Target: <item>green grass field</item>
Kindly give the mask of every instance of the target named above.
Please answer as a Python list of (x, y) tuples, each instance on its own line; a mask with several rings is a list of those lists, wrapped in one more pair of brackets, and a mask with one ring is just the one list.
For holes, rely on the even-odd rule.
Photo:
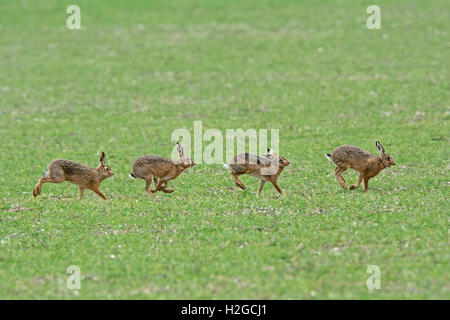
[[(241, 1), (86, 1), (21, 1), (3, 0), (0, 4), (0, 200), (0, 299), (91, 299), (143, 298), (158, 299), (393, 299), (450, 299), (448, 225), (449, 199), (449, 97), (449, 1), (376, 1), (381, 8), (382, 30), (368, 30), (366, 25), (368, 1), (293, 1), (267, 0)], [(255, 196), (259, 181), (247, 176), (242, 178), (248, 188), (245, 192), (235, 187), (229, 173), (220, 165), (199, 164), (168, 184), (176, 190), (171, 194), (158, 193), (153, 199), (144, 193), (144, 180), (134, 181), (128, 178), (134, 159), (143, 154), (171, 155), (171, 132), (179, 127), (192, 131), (195, 120), (203, 120), (203, 129), (272, 128), (280, 129), (280, 154), (292, 161), (279, 180), (284, 193), (281, 198), (269, 184), (259, 198)], [(342, 144), (354, 144), (376, 154), (375, 141), (379, 139), (398, 163), (370, 181), (369, 192), (343, 190), (334, 179), (334, 166), (322, 156)], [(96, 167), (100, 151), (105, 151), (116, 177), (104, 181), (101, 188), (108, 198), (107, 202), (87, 190), (82, 201), (77, 201), (77, 187), (69, 183), (44, 185), (42, 195), (35, 199), (31, 191), (50, 161), (61, 157)], [(66, 7), (77, 3), (81, 9), (81, 30), (66, 29)], [(368, 265), (379, 265), (381, 272), (381, 289), (370, 292), (366, 285)], [(69, 290), (66, 286), (69, 265), (81, 267), (81, 290)], [(356, 181), (356, 171), (344, 174), (349, 183)]]

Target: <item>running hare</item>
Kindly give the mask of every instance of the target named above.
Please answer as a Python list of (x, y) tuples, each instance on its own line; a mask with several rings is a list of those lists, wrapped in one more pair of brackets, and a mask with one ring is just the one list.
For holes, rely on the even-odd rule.
[(325, 155), (328, 160), (334, 162), (337, 166), (335, 170), (335, 178), (344, 189), (347, 187), (346, 183), (341, 174), (349, 168), (359, 171), (358, 184), (350, 186), (350, 190), (358, 188), (364, 178), (364, 183), (365, 191), (367, 191), (369, 179), (374, 177), (385, 168), (395, 165), (395, 161), (390, 155), (386, 154), (384, 148), (379, 141), (376, 141), (376, 146), (380, 152), (380, 156), (373, 155), (362, 149), (354, 146), (346, 145), (341, 146), (335, 149), (332, 154), (327, 154)]
[(279, 157), (277, 153), (268, 149), (268, 154), (259, 156), (247, 153), (242, 153), (234, 156), (229, 164), (224, 164), (225, 167), (231, 171), (231, 174), (237, 186), (244, 190), (247, 188), (238, 177), (243, 174), (247, 174), (260, 180), (260, 185), (258, 191), (258, 196), (262, 191), (263, 187), (266, 182), (270, 182), (281, 195), (282, 191), (278, 184), (278, 179), (285, 167), (289, 166), (290, 162), (289, 160), (283, 157)]
[[(186, 169), (195, 165), (194, 161), (190, 158), (184, 156), (183, 146), (179, 143), (177, 143), (177, 148), (180, 158), (174, 161), (163, 157), (152, 155), (144, 155), (138, 158), (134, 163), (132, 168), (132, 172), (129, 176), (134, 179), (140, 178), (146, 180), (146, 184), (145, 191), (150, 195), (151, 195), (160, 190), (166, 193), (171, 193), (175, 190), (167, 188), (168, 181), (176, 178)], [(155, 189), (148, 190), (153, 180), (156, 186)]]
[(106, 157), (104, 152), (101, 152), (100, 163), (97, 168), (88, 167), (69, 160), (59, 159), (50, 162), (44, 175), (39, 180), (33, 191), (33, 196), (35, 197), (41, 193), (42, 188), (42, 184), (49, 182), (56, 183), (61, 183), (65, 181), (68, 181), (78, 186), (79, 190), (78, 199), (81, 201), (84, 189), (90, 189), (102, 198), (106, 200), (105, 196), (99, 189), (101, 182), (105, 179), (113, 176), (112, 170), (105, 164)]

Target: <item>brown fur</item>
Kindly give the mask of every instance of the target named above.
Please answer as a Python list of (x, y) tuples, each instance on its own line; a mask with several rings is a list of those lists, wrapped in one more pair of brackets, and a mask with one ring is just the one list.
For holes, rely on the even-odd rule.
[[(246, 187), (238, 177), (243, 174), (247, 174), (260, 180), (260, 184), (257, 195), (261, 193), (265, 183), (270, 182), (281, 195), (282, 191), (278, 184), (278, 179), (285, 167), (289, 166), (290, 161), (284, 157), (280, 157), (274, 152), (269, 149), (269, 153), (264, 156), (259, 156), (247, 153), (235, 155), (231, 161), (226, 167), (230, 170), (236, 185), (245, 191)], [(265, 174), (262, 170), (270, 167), (272, 165), (276, 172)]]
[[(389, 155), (385, 153), (385, 149), (377, 140), (376, 145), (380, 152), (380, 156), (374, 155), (358, 147), (347, 145), (341, 146), (335, 149), (331, 155), (331, 159), (337, 166), (335, 170), (335, 178), (344, 189), (347, 187), (346, 183), (342, 175), (343, 172), (350, 168), (360, 173), (358, 179), (357, 184), (350, 186), (350, 190), (358, 188), (364, 179), (365, 192), (368, 190), (368, 184), (369, 180), (379, 174), (382, 170), (395, 164), (394, 159)], [(326, 156), (330, 159), (329, 155)]]
[[(177, 147), (180, 157), (179, 159), (174, 161), (163, 157), (152, 155), (144, 155), (138, 158), (134, 163), (132, 169), (132, 177), (137, 178), (144, 179), (146, 183), (145, 191), (150, 195), (152, 195), (158, 191), (162, 191), (166, 193), (171, 193), (175, 190), (168, 188), (167, 189), (168, 181), (176, 178), (186, 169), (195, 165), (194, 161), (188, 157), (184, 157), (184, 152), (181, 144), (177, 143)], [(149, 189), (153, 181), (155, 184), (155, 189)]]
[(113, 174), (110, 168), (105, 163), (106, 155), (102, 152), (100, 159), (100, 165), (96, 168), (88, 167), (69, 160), (60, 159), (54, 160), (49, 163), (47, 170), (43, 177), (41, 177), (33, 190), (33, 196), (35, 197), (41, 193), (42, 187), (43, 184), (48, 182), (55, 183), (61, 183), (65, 181), (68, 181), (78, 186), (79, 190), (78, 199), (81, 201), (84, 189), (90, 189), (102, 198), (106, 200), (105, 195), (100, 191), (99, 186), (103, 180), (112, 176)]

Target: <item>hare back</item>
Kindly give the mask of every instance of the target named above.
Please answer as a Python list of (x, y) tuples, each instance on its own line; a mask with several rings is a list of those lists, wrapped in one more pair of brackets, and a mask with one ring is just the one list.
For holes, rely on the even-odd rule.
[(95, 168), (88, 167), (72, 161), (62, 159), (58, 159), (51, 162), (48, 167), (48, 171), (46, 174), (50, 177), (57, 179), (63, 178), (68, 181), (72, 182), (78, 185), (87, 186), (94, 185), (97, 181), (97, 173)]
[(52, 172), (54, 170), (62, 170), (62, 171), (66, 176), (70, 176), (83, 175), (91, 172), (96, 169), (94, 169), (69, 160), (59, 159), (58, 159), (51, 162), (48, 167), (49, 172)]
[(163, 157), (151, 155), (145, 155), (138, 158), (135, 162), (133, 166), (133, 173), (136, 177), (145, 179), (151, 176), (161, 178), (168, 176), (175, 168), (175, 164), (169, 159)]
[(151, 165), (155, 163), (172, 163), (172, 161), (171, 160), (160, 156), (150, 155), (144, 155), (140, 157), (135, 161), (135, 165)]
[(332, 161), (339, 166), (346, 164), (350, 167), (359, 167), (363, 166), (363, 164), (367, 163), (369, 159), (376, 157), (363, 149), (355, 146), (348, 145), (344, 145), (339, 147), (334, 150), (331, 156)]
[(261, 168), (270, 165), (270, 161), (268, 158), (248, 153), (240, 153), (242, 154), (235, 155), (228, 165), (230, 169), (236, 173), (240, 174), (244, 174), (255, 173), (258, 175)]

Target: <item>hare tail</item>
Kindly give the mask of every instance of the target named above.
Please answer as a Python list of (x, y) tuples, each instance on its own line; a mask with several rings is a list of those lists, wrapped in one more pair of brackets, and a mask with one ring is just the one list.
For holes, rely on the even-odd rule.
[(137, 177), (132, 173), (130, 173), (129, 176), (131, 179), (137, 179)]

